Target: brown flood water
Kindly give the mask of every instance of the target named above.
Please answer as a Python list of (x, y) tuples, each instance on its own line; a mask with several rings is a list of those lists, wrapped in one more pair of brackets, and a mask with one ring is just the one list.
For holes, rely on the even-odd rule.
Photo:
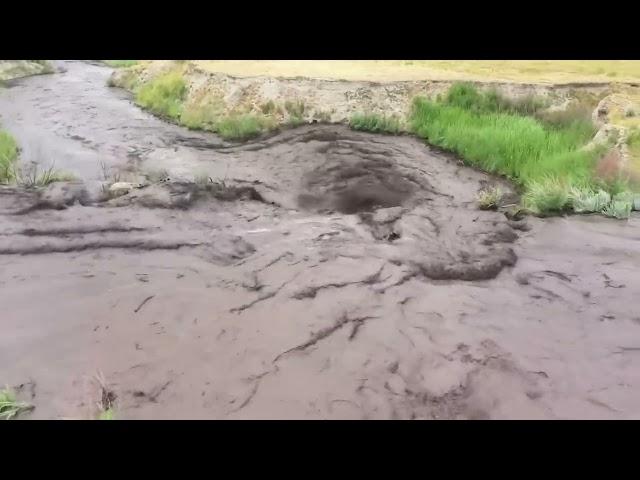
[[(133, 106), (124, 92), (105, 87), (110, 68), (79, 62), (59, 62), (65, 73), (22, 79), (0, 93), (1, 122), (23, 145), (22, 159), (74, 172), (84, 183), (54, 186), (43, 194), (0, 188), (0, 383), (16, 386), (21, 397), (37, 406), (26, 418), (84, 418), (95, 416), (101, 393), (93, 377), (101, 375), (119, 418), (473, 419), (546, 418), (640, 418), (640, 279), (640, 223), (637, 216), (622, 222), (597, 217), (509, 220), (501, 213), (476, 210), (475, 192), (496, 180), (471, 169), (409, 137), (387, 137), (354, 132), (342, 126), (310, 125), (239, 146), (164, 123)], [(106, 169), (133, 180), (152, 170), (165, 170), (170, 179), (108, 202), (93, 201)], [(224, 180), (225, 186), (198, 187), (188, 182), (198, 175)]]

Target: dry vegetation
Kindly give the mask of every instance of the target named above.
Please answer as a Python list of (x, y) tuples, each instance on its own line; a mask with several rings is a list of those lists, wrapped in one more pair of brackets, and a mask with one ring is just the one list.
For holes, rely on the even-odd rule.
[(291, 60), (269, 61), (214, 61), (204, 60), (195, 62), (205, 70), (224, 73), (234, 76), (251, 76), (300, 77), (373, 81), (392, 81), (432, 79), (437, 80), (482, 80), (524, 83), (563, 83), (586, 82), (637, 82), (640, 78), (640, 61), (619, 61), (611, 60), (589, 61), (556, 60), (544, 61), (537, 60), (493, 61), (394, 60), (390, 61), (295, 61)]

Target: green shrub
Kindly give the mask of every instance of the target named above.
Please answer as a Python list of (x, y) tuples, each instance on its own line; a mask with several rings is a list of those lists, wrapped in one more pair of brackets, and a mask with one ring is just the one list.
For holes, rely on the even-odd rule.
[(254, 137), (259, 135), (263, 132), (274, 127), (274, 123), (265, 117), (252, 114), (243, 114), (241, 115), (231, 115), (219, 121), (216, 128), (218, 133), (222, 138), (232, 140), (242, 140)]
[(287, 100), (284, 105), (287, 112), (292, 117), (302, 118), (304, 114), (305, 110), (305, 104), (302, 100), (298, 100), (294, 101)]
[(136, 102), (141, 106), (148, 109), (154, 113), (161, 116), (176, 120), (181, 117), (183, 106), (183, 102), (187, 92), (187, 87), (182, 75), (178, 72), (170, 72), (155, 78), (139, 87), (136, 93)]
[(377, 133), (385, 133), (396, 134), (400, 132), (401, 128), (399, 119), (394, 116), (388, 116), (370, 113), (366, 114), (356, 114), (352, 116), (349, 122), (350, 127), (355, 130), (367, 131)]
[(532, 181), (527, 186), (526, 192), (523, 198), (524, 207), (536, 214), (543, 215), (555, 214), (560, 213), (569, 209), (571, 205), (571, 199), (567, 185), (559, 179), (553, 177), (549, 177), (543, 180)]

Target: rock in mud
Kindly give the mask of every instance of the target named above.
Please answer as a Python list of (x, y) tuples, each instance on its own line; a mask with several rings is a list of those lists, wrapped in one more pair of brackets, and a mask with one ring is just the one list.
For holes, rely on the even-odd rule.
[(462, 280), (466, 281), (487, 280), (494, 278), (501, 272), (504, 267), (514, 266), (517, 260), (517, 256), (511, 248), (490, 253), (484, 257), (475, 259), (471, 262), (460, 261), (448, 262), (438, 261), (421, 263), (416, 265), (419, 272), (426, 277), (433, 280)]
[(111, 197), (118, 197), (126, 194), (137, 188), (141, 188), (140, 184), (129, 182), (117, 182), (112, 184), (109, 188), (109, 193)]
[(199, 184), (190, 182), (179, 182), (163, 182), (132, 190), (110, 201), (112, 206), (125, 206), (134, 204), (149, 208), (164, 208), (171, 209), (175, 208), (182, 209), (190, 207), (196, 200), (201, 199), (212, 198), (221, 201), (237, 201), (244, 200), (265, 202), (262, 196), (252, 187), (227, 185), (220, 183)]
[(80, 182), (57, 182), (45, 187), (40, 194), (40, 202), (50, 208), (59, 209), (78, 203), (82, 205), (89, 205), (92, 200), (84, 184)]
[(209, 262), (220, 265), (229, 265), (238, 261), (254, 253), (256, 250), (254, 246), (239, 236), (222, 234), (216, 236), (209, 245), (202, 247), (199, 252), (199, 256)]

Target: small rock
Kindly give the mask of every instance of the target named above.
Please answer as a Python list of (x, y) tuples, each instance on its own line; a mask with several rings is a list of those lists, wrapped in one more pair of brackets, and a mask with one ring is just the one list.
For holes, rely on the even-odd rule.
[(140, 188), (142, 185), (130, 182), (116, 182), (109, 187), (109, 191), (110, 195), (116, 197), (120, 196), (125, 195), (135, 188)]
[(403, 207), (392, 207), (388, 208), (379, 209), (374, 213), (372, 218), (373, 222), (381, 224), (390, 223), (395, 221), (399, 219), (402, 215), (403, 211)]

